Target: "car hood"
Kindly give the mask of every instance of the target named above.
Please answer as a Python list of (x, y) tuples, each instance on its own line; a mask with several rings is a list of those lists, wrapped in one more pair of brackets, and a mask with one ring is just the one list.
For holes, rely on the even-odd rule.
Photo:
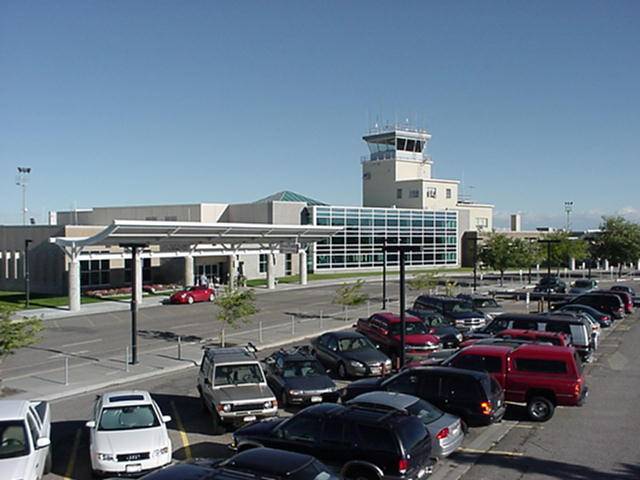
[(169, 441), (167, 434), (162, 427), (114, 431), (96, 431), (94, 439), (94, 444), (93, 448), (95, 452), (120, 454), (144, 452), (148, 451), (151, 452), (156, 449), (161, 448), (168, 445)]
[(470, 318), (484, 318), (484, 314), (482, 312), (473, 310), (475, 311), (465, 312), (448, 312), (447, 315), (457, 320), (467, 319)]
[(242, 427), (235, 431), (234, 436), (235, 438), (242, 437), (246, 438), (249, 437), (268, 437), (274, 429), (285, 421), (285, 418), (274, 417), (260, 421), (257, 421)]
[(8, 480), (14, 480), (22, 479), (27, 477), (27, 469), (29, 461), (29, 456), (25, 454), (25, 456), (0, 460), (0, 478)]
[(382, 362), (385, 362), (388, 358), (386, 355), (379, 351), (374, 349), (363, 349), (363, 350), (344, 352), (342, 354), (343, 357), (348, 360), (354, 360), (359, 361), (368, 365), (375, 364)]
[[(433, 335), (427, 334), (411, 334), (409, 335), (405, 335), (405, 343), (413, 345), (424, 345), (428, 343), (436, 344), (439, 343), (439, 339)], [(396, 341), (400, 342), (400, 334), (393, 337)]]
[(213, 394), (218, 401), (223, 402), (256, 401), (265, 401), (274, 400), (275, 398), (271, 390), (265, 385), (254, 384), (250, 385), (232, 386), (227, 387), (217, 388), (213, 389)]
[(324, 389), (335, 388), (335, 384), (327, 375), (316, 375), (317, 376), (287, 378), (283, 380), (287, 389), (300, 390), (320, 390)]

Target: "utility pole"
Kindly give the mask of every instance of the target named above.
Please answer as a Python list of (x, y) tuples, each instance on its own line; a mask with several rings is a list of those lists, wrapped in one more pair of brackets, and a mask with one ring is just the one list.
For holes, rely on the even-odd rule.
[(28, 183), (29, 176), (31, 172), (31, 167), (17, 167), (18, 173), (16, 180), (16, 185), (22, 188), (22, 224), (27, 226), (27, 215), (26, 194), (26, 190)]
[(538, 243), (542, 243), (547, 245), (547, 277), (548, 277), (546, 290), (547, 296), (547, 305), (548, 311), (550, 311), (551, 301), (551, 291), (550, 287), (551, 269), (551, 245), (554, 243), (560, 243), (560, 239), (538, 239)]
[(382, 297), (383, 295), (382, 303), (382, 307), (383, 311), (386, 310), (387, 293), (386, 290), (386, 267), (387, 249), (386, 251), (387, 243), (386, 235), (383, 239), (383, 245), (382, 249), (383, 255), (383, 280)]
[(131, 358), (130, 362), (133, 366), (138, 363), (137, 323), (139, 304), (142, 298), (138, 298), (138, 291), (137, 284), (143, 280), (138, 277), (137, 266), (138, 258), (142, 249), (148, 246), (148, 244), (120, 244), (121, 247), (131, 249), (131, 302), (130, 306), (131, 314)]
[(479, 236), (478, 238), (479, 233), (477, 231), (472, 240), (474, 245), (473, 254), (473, 292), (476, 293), (477, 287), (477, 276), (478, 246)]
[(24, 271), (25, 293), (25, 308), (29, 309), (30, 303), (30, 275), (29, 252), (29, 246), (32, 241), (31, 239), (25, 239), (24, 256)]

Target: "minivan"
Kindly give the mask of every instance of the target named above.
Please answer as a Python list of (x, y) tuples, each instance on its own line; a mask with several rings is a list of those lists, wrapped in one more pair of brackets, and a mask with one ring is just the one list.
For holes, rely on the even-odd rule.
[(576, 297), (567, 302), (561, 303), (556, 305), (557, 309), (566, 305), (577, 304), (590, 306), (602, 312), (609, 314), (612, 318), (619, 319), (623, 318), (625, 309), (622, 299), (618, 296), (611, 294), (615, 292), (607, 293), (592, 292)]

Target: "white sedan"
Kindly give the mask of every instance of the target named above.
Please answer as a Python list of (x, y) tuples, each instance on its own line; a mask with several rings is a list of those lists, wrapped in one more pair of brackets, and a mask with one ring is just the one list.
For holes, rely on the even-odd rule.
[(172, 447), (165, 424), (171, 420), (170, 416), (162, 415), (160, 409), (147, 391), (120, 391), (103, 394), (95, 402), (93, 419), (85, 424), (90, 430), (90, 453), (92, 470), (96, 475), (141, 473), (159, 468), (170, 463), (172, 458)]

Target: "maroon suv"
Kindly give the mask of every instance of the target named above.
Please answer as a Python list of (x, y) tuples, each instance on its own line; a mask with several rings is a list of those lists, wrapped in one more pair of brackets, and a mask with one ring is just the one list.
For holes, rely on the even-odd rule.
[(574, 348), (533, 344), (525, 344), (520, 346), (473, 345), (463, 349), (442, 365), (475, 370), (486, 370), (504, 388), (506, 401), (521, 403), (526, 403), (529, 417), (535, 421), (546, 421), (552, 417), (556, 406), (581, 406), (588, 392), (582, 372), (580, 360)]
[[(395, 364), (401, 350), (400, 336), (401, 332), (400, 316), (387, 312), (375, 313), (368, 318), (360, 318), (356, 325), (356, 331), (366, 336), (384, 352), (391, 357)], [(427, 355), (441, 346), (439, 337), (431, 333), (429, 329), (421, 319), (410, 315), (405, 315), (405, 354), (412, 356)]]

